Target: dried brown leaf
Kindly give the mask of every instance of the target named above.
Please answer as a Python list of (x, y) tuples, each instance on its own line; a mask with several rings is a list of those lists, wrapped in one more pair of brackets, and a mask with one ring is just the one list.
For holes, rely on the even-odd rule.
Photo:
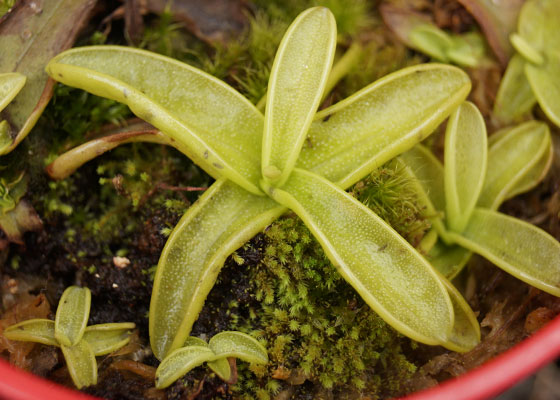
[(89, 13), (95, 4), (95, 0), (20, 0), (13, 8), (0, 22), (0, 72), (20, 72), (28, 78), (26, 84), (17, 96), (0, 114), (0, 120), (6, 119), (9, 124), (9, 132), (13, 142), (0, 150), (0, 154), (5, 154), (11, 151), (29, 132), (36, 122), (52, 95), (53, 83), (44, 70), (45, 65), (54, 56), (72, 45), (83, 24), (87, 21)]

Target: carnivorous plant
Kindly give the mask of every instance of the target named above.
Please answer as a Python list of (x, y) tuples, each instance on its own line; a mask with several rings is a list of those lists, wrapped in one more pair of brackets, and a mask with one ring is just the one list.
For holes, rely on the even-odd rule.
[(30, 319), (11, 326), (5, 329), (4, 336), (10, 340), (29, 341), (60, 347), (65, 358), (70, 375), (77, 388), (93, 385), (97, 383), (97, 363), (95, 357), (108, 354), (126, 345), (130, 339), (129, 334), (130, 330), (135, 328), (135, 323), (110, 323), (87, 326), (91, 302), (91, 294), (88, 288), (82, 288), (75, 286), (71, 286), (64, 291), (57, 308), (55, 321), (47, 319)]
[(467, 262), (473, 252), (486, 258), (507, 272), (525, 282), (555, 296), (560, 296), (560, 243), (547, 233), (531, 224), (496, 211), (504, 200), (526, 191), (533, 187), (543, 178), (551, 163), (552, 151), (550, 132), (546, 124), (533, 121), (493, 134), (487, 147), (486, 130), (482, 116), (473, 104), (465, 102), (450, 116), (445, 139), (444, 166), (425, 148), (419, 146), (400, 156), (419, 179), (419, 190), (422, 194), (428, 212), (432, 217), (433, 225), (443, 242), (436, 245), (431, 252), (433, 265), (449, 278), (455, 276)]
[[(455, 292), (448, 290), (438, 275), (420, 254), (374, 213), (344, 191), (377, 167), (421, 141), (464, 100), (471, 86), (465, 73), (455, 67), (435, 64), (419, 65), (390, 74), (337, 104), (317, 112), (335, 53), (336, 33), (334, 18), (327, 8), (315, 7), (300, 14), (287, 31), (278, 50), (271, 73), (264, 117), (254, 106), (231, 87), (199, 70), (174, 60), (141, 50), (116, 46), (83, 47), (63, 52), (48, 63), (47, 72), (56, 80), (127, 104), (134, 113), (161, 131), (120, 138), (115, 143), (110, 136), (74, 149), (49, 166), (52, 176), (65, 176), (82, 163), (121, 143), (132, 141), (149, 141), (174, 146), (217, 180), (183, 216), (168, 239), (157, 267), (151, 301), (149, 326), (152, 349), (160, 360), (184, 344), (226, 257), (290, 208), (307, 224), (339, 272), (356, 290), (368, 305), (398, 331), (420, 342), (464, 349), (476, 342), (476, 328), (458, 329), (454, 322), (473, 324), (472, 311), (457, 304), (466, 305)], [(469, 344), (460, 344), (463, 331), (470, 331)]]
[(511, 35), (510, 40), (517, 52), (510, 61), (499, 88), (494, 108), (494, 114), (505, 123), (513, 121), (530, 110), (538, 102), (545, 114), (555, 125), (560, 126), (560, 35), (558, 27), (560, 23), (560, 9), (556, 0), (529, 0), (522, 6), (518, 21), (518, 32)]
[(228, 358), (238, 358), (247, 362), (259, 364), (266, 364), (268, 360), (267, 352), (257, 340), (246, 334), (234, 331), (225, 331), (219, 333), (211, 338), (208, 343), (197, 337), (187, 337), (184, 346), (171, 352), (162, 362), (156, 371), (156, 388), (165, 388), (192, 369), (206, 362), (211, 369), (222, 379), (226, 381), (230, 380), (232, 374)]

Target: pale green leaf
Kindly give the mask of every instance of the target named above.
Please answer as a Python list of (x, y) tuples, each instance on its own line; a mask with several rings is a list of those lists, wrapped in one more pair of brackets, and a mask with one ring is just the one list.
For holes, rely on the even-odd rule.
[(432, 24), (424, 24), (418, 26), (411, 30), (409, 37), (412, 47), (442, 62), (448, 62), (449, 58), (447, 54), (448, 49), (453, 46), (453, 41), (449, 34)]
[(276, 200), (293, 210), (303, 220), (322, 246), (325, 252), (338, 271), (356, 290), (370, 307), (395, 329), (417, 341), (429, 344), (436, 344), (446, 341), (453, 324), (453, 314), (451, 302), (435, 271), (402, 237), (368, 208), (327, 180), (307, 171), (295, 169), (283, 189), (267, 188), (267, 192)]
[(54, 335), (54, 321), (46, 319), (30, 319), (8, 327), (4, 330), (3, 334), (8, 340), (29, 341), (54, 346), (60, 346)]
[(221, 358), (214, 361), (209, 361), (207, 364), (210, 369), (218, 375), (221, 379), (225, 381), (229, 381), (231, 377), (231, 368), (229, 362), (227, 358)]
[(448, 228), (460, 233), (465, 227), (476, 204), (483, 185), (486, 172), (487, 158), (487, 138), (485, 122), (475, 105), (469, 102), (465, 102), (452, 114), (448, 122), (445, 137), (444, 168), (444, 183), (446, 203), (446, 219)]
[(213, 177), (225, 176), (252, 193), (259, 194), (258, 183), (260, 176), (259, 156), (261, 149), (263, 122), (262, 114), (245, 98), (225, 83), (197, 69), (175, 60), (145, 51), (128, 47), (110, 46), (93, 46), (69, 50), (55, 57), (47, 66), (47, 72), (55, 79), (68, 85), (84, 89), (94, 94), (127, 104), (134, 113), (178, 142), (177, 147)]
[(527, 42), (539, 50), (548, 50), (557, 51), (560, 40), (560, 8), (557, 0), (530, 0), (525, 2), (521, 10), (518, 21), (518, 32)]
[(472, 255), (472, 252), (458, 245), (447, 245), (441, 242), (437, 242), (430, 251), (427, 257), (432, 266), (446, 278), (449, 279), (453, 279), (463, 268), (470, 259)]
[(407, 173), (412, 176), (415, 183), (419, 202), (425, 207), (424, 215), (429, 218), (437, 232), (441, 235), (445, 234), (446, 229), (442, 220), (443, 213), (445, 209), (444, 176), (443, 164), (426, 148), (419, 144), (408, 151), (400, 155), (399, 159), (405, 164)]
[(528, 80), (541, 108), (550, 120), (556, 125), (560, 127), (560, 49), (555, 52), (546, 53), (546, 60), (542, 66), (538, 66), (526, 63), (525, 68), (525, 72)]
[(453, 329), (448, 340), (442, 344), (445, 348), (458, 352), (466, 352), (472, 350), (476, 345), (480, 343), (480, 327), (476, 317), (471, 308), (459, 292), (447, 279), (440, 277), (440, 278), (447, 290), (453, 305), (453, 311), (455, 316)]
[(135, 328), (135, 323), (108, 323), (88, 326), (85, 331), (82, 340), (85, 340), (89, 345), (96, 357), (97, 356), (105, 355), (117, 350), (126, 345), (130, 339), (130, 330)]
[[(207, 363), (208, 367), (218, 375), (222, 380), (227, 381), (231, 378), (231, 368), (228, 360), (224, 357)], [(200, 346), (210, 348), (209, 344), (202, 339), (197, 337), (189, 336), (186, 340), (183, 347), (194, 346)]]
[(452, 234), (453, 239), (462, 246), (481, 255), (510, 274), (527, 283), (555, 296), (560, 296), (560, 243), (546, 232), (524, 221), (493, 211), (477, 208), (473, 213), (465, 230), (460, 234)]
[(69, 346), (74, 346), (80, 341), (86, 328), (89, 317), (91, 302), (91, 291), (87, 288), (82, 288), (75, 286), (70, 286), (64, 291), (59, 303), (56, 313), (55, 324), (55, 337), (62, 345)]
[(196, 346), (202, 346), (209, 347), (208, 343), (202, 339), (197, 337), (191, 336), (189, 336), (185, 341), (183, 346), (181, 347)]
[(222, 179), (213, 184), (184, 215), (175, 228), (168, 240), (161, 255), (155, 277), (150, 308), (150, 338), (153, 351), (157, 358), (162, 359), (172, 350), (183, 346), (210, 290), (213, 285), (226, 257), (284, 212), (285, 209), (266, 197), (252, 195), (235, 184)]
[(2, 111), (14, 98), (22, 88), (26, 81), (26, 77), (19, 73), (0, 73), (0, 111)]
[(46, 167), (46, 171), (52, 179), (63, 179), (69, 176), (78, 168), (87, 162), (98, 156), (123, 144), (135, 142), (148, 142), (169, 145), (175, 147), (179, 150), (182, 150), (178, 142), (154, 128), (146, 128), (145, 123), (143, 127), (134, 125), (128, 126), (126, 131), (108, 135), (103, 137), (92, 140), (70, 150), (57, 157), (53, 162)]
[(466, 98), (471, 86), (468, 76), (461, 70), (455, 67), (435, 64), (425, 64), (404, 69), (386, 76), (344, 100), (318, 113), (317, 119), (311, 126), (309, 135), (298, 160), (298, 167), (312, 171), (336, 183), (343, 188), (347, 188), (384, 163), (410, 148), (425, 138)]
[(525, 61), (519, 54), (515, 54), (511, 59), (506, 70), (499, 87), (494, 104), (493, 115), (503, 123), (510, 123), (514, 121), (530, 111), (536, 103), (537, 100), (529, 83), (525, 75)]
[(547, 164), (542, 165), (542, 160), (548, 161), (551, 148), (551, 141), (549, 128), (544, 122), (530, 121), (500, 133), (500, 138), (494, 139), (488, 151), (488, 162), (484, 185), (477, 206), (496, 210), (504, 200), (509, 197), (513, 191), (519, 192), (519, 187), (530, 187), (532, 183), (536, 184)]
[(194, 368), (208, 361), (212, 361), (217, 358), (214, 353), (210, 348), (202, 346), (190, 346), (179, 348), (172, 352), (161, 362), (156, 371), (155, 385), (159, 389), (163, 389), (167, 387)]
[(281, 186), (288, 177), (295, 164), (315, 113), (322, 97), (334, 57), (336, 44), (336, 23), (330, 10), (324, 7), (315, 7), (302, 12), (291, 25), (283, 38), (275, 58), (270, 77), (265, 115), (262, 155), (262, 171), (264, 179)]
[(75, 346), (69, 346), (61, 345), (61, 349), (65, 359), (69, 373), (74, 383), (78, 389), (97, 384), (97, 364), (94, 353), (88, 343), (81, 339)]
[(250, 363), (265, 364), (268, 362), (268, 357), (266, 349), (254, 338), (241, 332), (233, 331), (225, 331), (217, 334), (210, 339), (209, 345), (216, 355), (222, 357), (234, 357)]
[(508, 193), (506, 199), (512, 198), (520, 194), (527, 192), (537, 186), (546, 176), (552, 164), (554, 153), (554, 148), (551, 140), (547, 150), (528, 172), (524, 175)]

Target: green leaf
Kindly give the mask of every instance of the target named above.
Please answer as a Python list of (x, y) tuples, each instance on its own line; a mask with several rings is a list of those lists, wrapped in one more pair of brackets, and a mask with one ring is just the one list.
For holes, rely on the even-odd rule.
[(241, 332), (233, 331), (225, 331), (217, 334), (210, 339), (209, 345), (216, 355), (222, 357), (234, 357), (250, 363), (264, 364), (268, 363), (268, 357), (266, 349), (254, 338)]
[(283, 189), (267, 188), (268, 193), (276, 200), (293, 210), (307, 225), (339, 272), (356, 290), (370, 307), (394, 328), (415, 340), (428, 344), (437, 344), (446, 341), (453, 324), (453, 314), (451, 302), (435, 271), (403, 238), (368, 208), (330, 182), (308, 171), (295, 169)]
[(442, 344), (445, 348), (458, 352), (466, 352), (472, 350), (476, 345), (480, 343), (480, 327), (476, 317), (471, 308), (460, 293), (446, 278), (439, 277), (447, 290), (453, 305), (453, 311), (455, 316), (453, 329), (448, 340)]
[(258, 181), (260, 177), (259, 155), (261, 150), (263, 123), (263, 116), (247, 99), (223, 82), (191, 66), (157, 54), (127, 47), (111, 46), (93, 46), (69, 50), (55, 57), (47, 66), (47, 72), (55, 79), (68, 85), (86, 90), (94, 94), (127, 104), (133, 113), (159, 129), (177, 142), (177, 147), (192, 160), (215, 178), (225, 176), (252, 193), (259, 194)]
[(545, 178), (552, 164), (554, 156), (554, 148), (551, 140), (550, 142), (547, 151), (543, 153), (541, 157), (534, 165), (516, 184), (508, 193), (506, 199), (512, 198), (520, 194), (527, 192), (536, 186)]
[(476, 204), (483, 185), (486, 172), (487, 158), (487, 140), (486, 127), (482, 116), (474, 104), (465, 102), (452, 114), (448, 122), (445, 138), (444, 167), (444, 183), (446, 203), (446, 214), (447, 226), (452, 230), (460, 232), (464, 229)]
[(59, 156), (50, 164), (46, 167), (46, 171), (52, 179), (63, 179), (69, 176), (78, 168), (87, 162), (98, 156), (123, 144), (135, 142), (148, 142), (168, 145), (181, 149), (173, 139), (152, 127), (148, 128), (146, 123), (129, 125), (125, 131), (109, 135), (89, 141), (66, 152)]
[(117, 350), (126, 345), (130, 339), (130, 330), (135, 328), (135, 323), (108, 323), (89, 326), (84, 331), (83, 340), (87, 342), (95, 355), (96, 356), (105, 355)]
[(419, 202), (426, 208), (424, 215), (429, 218), (437, 232), (441, 235), (445, 235), (446, 229), (442, 220), (442, 214), (445, 209), (444, 176), (443, 164), (426, 148), (419, 144), (408, 151), (400, 155), (399, 159), (406, 165), (405, 171), (414, 178), (412, 182), (416, 182), (416, 190)]
[(326, 7), (314, 7), (303, 12), (293, 22), (284, 36), (277, 52), (271, 72), (266, 106), (262, 153), (262, 173), (265, 180), (280, 186), (285, 182), (294, 166), (324, 91), (335, 53), (336, 41), (336, 25), (333, 14)]
[(163, 389), (167, 387), (194, 368), (202, 364), (207, 361), (211, 361), (217, 358), (214, 353), (210, 348), (202, 346), (191, 346), (180, 348), (170, 353), (162, 362), (157, 369), (156, 372), (155, 384), (158, 389)]
[(3, 334), (8, 340), (28, 341), (40, 343), (47, 345), (60, 346), (54, 335), (55, 328), (54, 327), (54, 321), (46, 319), (30, 319), (32, 320), (27, 320), (8, 327), (4, 330)]
[(448, 62), (449, 58), (447, 54), (448, 49), (453, 46), (452, 38), (444, 31), (440, 29), (435, 25), (426, 23), (427, 24), (420, 25), (411, 30), (410, 35), (411, 46), (441, 62)]
[[(231, 368), (228, 359), (224, 357), (207, 363), (208, 367), (218, 375), (222, 380), (227, 381), (231, 378)], [(194, 346), (201, 346), (205, 347), (210, 348), (209, 344), (202, 339), (197, 337), (189, 336), (186, 340), (183, 347)]]
[(425, 64), (404, 69), (386, 76), (344, 100), (318, 113), (299, 158), (297, 166), (317, 173), (343, 188), (347, 188), (384, 163), (410, 148), (425, 138), (466, 98), (471, 86), (468, 76), (461, 70), (455, 67), (435, 64)]
[(530, 187), (537, 183), (539, 177), (541, 177), (546, 165), (542, 165), (542, 161), (548, 162), (551, 146), (551, 138), (548, 126), (542, 122), (530, 121), (501, 133), (499, 138), (494, 140), (488, 151), (488, 161), (486, 175), (483, 188), (476, 206), (496, 210), (505, 199), (511, 197), (512, 190), (519, 193), (518, 184), (522, 187)]
[(437, 242), (428, 254), (428, 259), (432, 266), (446, 278), (449, 279), (453, 279), (463, 268), (470, 259), (472, 255), (472, 252), (458, 245), (447, 245), (441, 242)]
[(560, 42), (560, 32), (558, 28), (560, 25), (560, 11), (557, 0), (531, 0), (526, 2), (521, 9), (518, 21), (518, 31), (522, 38), (538, 50), (545, 50), (558, 51), (558, 45)]
[(10, 103), (23, 87), (26, 81), (26, 77), (19, 73), (0, 73), (0, 112)]
[(530, 111), (533, 107), (537, 100), (529, 83), (525, 75), (525, 61), (519, 54), (515, 54), (511, 59), (506, 70), (499, 87), (494, 104), (493, 113), (502, 123), (511, 123)]
[(70, 286), (64, 292), (61, 298), (57, 309), (55, 321), (55, 337), (61, 344), (68, 347), (76, 345), (81, 339), (86, 328), (89, 316), (91, 303), (91, 291), (87, 288), (82, 288), (75, 286)]
[(546, 60), (542, 66), (538, 66), (526, 63), (525, 68), (525, 72), (528, 80), (541, 108), (550, 120), (556, 125), (560, 127), (560, 50), (555, 52), (546, 53)]
[(74, 383), (78, 389), (97, 384), (97, 364), (94, 353), (86, 341), (80, 340), (76, 345), (72, 346), (61, 345), (61, 349), (67, 364), (68, 370)]
[(151, 346), (157, 358), (162, 359), (171, 351), (182, 346), (188, 336), (209, 292), (213, 285), (226, 257), (283, 213), (285, 209), (266, 197), (252, 195), (233, 183), (221, 179), (212, 185), (185, 214), (174, 229), (165, 246), (159, 261), (153, 287), (149, 321)]
[(52, 95), (53, 83), (44, 71), (44, 67), (51, 58), (72, 45), (81, 28), (88, 19), (95, 2), (88, 0), (51, 0), (40, 2), (35, 2), (35, 7), (27, 6), (14, 7), (12, 11), (4, 16), (0, 25), (0, 72), (15, 72), (25, 75), (27, 79), (25, 85), (12, 102), (0, 113), (0, 120), (5, 119), (9, 121), (10, 127), (10, 135), (6, 138), (11, 140), (6, 144), (7, 140), (1, 140), (0, 155), (6, 154), (15, 148), (27, 135), (35, 124)]
[(462, 234), (451, 234), (453, 239), (462, 246), (481, 255), (510, 274), (527, 283), (555, 296), (560, 296), (560, 243), (547, 233), (531, 224), (509, 216), (493, 211), (477, 208), (473, 213), (468, 225)]

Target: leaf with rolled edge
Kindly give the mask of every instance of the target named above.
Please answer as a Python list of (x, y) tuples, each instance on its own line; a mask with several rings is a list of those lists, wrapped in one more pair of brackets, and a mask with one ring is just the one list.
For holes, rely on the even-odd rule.
[(80, 340), (75, 346), (69, 346), (61, 345), (61, 349), (67, 364), (68, 370), (74, 383), (78, 389), (96, 384), (97, 382), (97, 364), (94, 353), (89, 345), (86, 341)]
[(351, 284), (369, 306), (395, 329), (417, 341), (428, 344), (439, 344), (446, 341), (453, 325), (453, 314), (452, 305), (446, 290), (433, 268), (402, 237), (368, 208), (330, 182), (308, 171), (294, 169), (290, 178), (282, 189), (263, 187), (272, 198), (288, 207), (301, 218), (320, 243), (328, 257), (347, 282)]
[(314, 7), (303, 12), (293, 22), (284, 36), (278, 50), (272, 67), (268, 90), (262, 146), (262, 174), (265, 180), (280, 186), (286, 181), (295, 164), (315, 113), (322, 97), (334, 57), (336, 44), (336, 23), (330, 10), (324, 7)]
[(96, 356), (106, 355), (126, 345), (130, 339), (130, 330), (135, 328), (135, 323), (108, 323), (88, 326), (85, 331), (82, 340), (87, 342), (95, 355)]
[(168, 145), (176, 148), (181, 151), (180, 143), (171, 139), (170, 137), (162, 133), (152, 126), (144, 122), (140, 122), (128, 126), (124, 128), (119, 128), (118, 131), (85, 143), (70, 150), (56, 158), (53, 162), (46, 167), (46, 171), (52, 179), (63, 179), (71, 175), (74, 171), (85, 163), (108, 151), (113, 149), (120, 145), (135, 142), (148, 142)]
[(538, 101), (540, 106), (546, 115), (555, 125), (560, 127), (560, 49), (555, 52), (547, 53), (545, 61), (543, 65), (537, 66), (530, 63), (526, 63), (525, 68), (525, 72), (530, 85)]
[(13, 150), (27, 135), (35, 124), (51, 97), (54, 85), (44, 71), (44, 67), (51, 58), (63, 50), (71, 47), (81, 29), (88, 20), (96, 1), (88, 0), (51, 0), (47, 1), (19, 0), (7, 15), (3, 17), (0, 26), (0, 72), (19, 72), (27, 77), (25, 85), (15, 98), (0, 114), (0, 120), (6, 119), (10, 126), (8, 133), (1, 142), (0, 155), (6, 154)]
[(423, 140), (466, 98), (471, 86), (468, 76), (461, 70), (452, 66), (433, 64), (426, 64), (407, 68), (388, 75), (366, 87), (348, 98), (318, 113), (310, 131), (297, 163), (297, 167), (312, 171), (328, 179), (343, 188), (347, 188), (381, 165)]
[(500, 83), (494, 104), (493, 113), (502, 123), (509, 123), (514, 121), (530, 111), (537, 102), (536, 98), (525, 74), (525, 61), (521, 55), (515, 54), (511, 59)]
[(185, 341), (225, 260), (229, 255), (284, 212), (285, 208), (279, 206), (269, 198), (253, 195), (231, 182), (221, 179), (214, 183), (188, 210), (177, 225), (168, 240), (161, 255), (155, 277), (150, 307), (149, 326), (151, 345), (156, 357), (162, 359), (172, 350), (181, 347)]
[(257, 340), (250, 336), (241, 332), (233, 331), (224, 331), (217, 334), (210, 339), (208, 344), (217, 356), (226, 357), (235, 357), (247, 362), (259, 364), (264, 364), (268, 363), (268, 356), (266, 350)]
[(87, 288), (82, 288), (75, 286), (70, 286), (64, 291), (59, 303), (56, 314), (55, 323), (55, 337), (59, 343), (68, 347), (76, 345), (81, 339), (86, 328), (89, 317), (91, 302), (91, 291)]
[(54, 335), (55, 328), (54, 327), (54, 321), (46, 319), (30, 319), (32, 320), (27, 320), (8, 327), (4, 330), (3, 335), (10, 340), (28, 341), (45, 344), (45, 345), (60, 346)]
[(178, 147), (194, 162), (215, 178), (225, 176), (252, 193), (261, 194), (258, 184), (260, 177), (260, 159), (263, 125), (263, 116), (247, 99), (225, 83), (200, 70), (172, 59), (142, 50), (116, 46), (94, 46), (73, 49), (65, 52), (52, 59), (47, 66), (47, 72), (55, 79), (68, 85), (86, 90), (91, 93), (127, 104), (133, 113), (154, 126), (179, 143)]
[(23, 87), (26, 81), (26, 77), (19, 73), (0, 73), (0, 112), (10, 103)]
[(461, 234), (449, 233), (453, 240), (458, 244), (486, 258), (510, 274), (527, 283), (555, 296), (560, 296), (560, 243), (547, 233), (531, 224), (515, 218), (493, 211), (476, 207), (465, 230)]
[[(227, 381), (231, 378), (231, 368), (229, 362), (227, 358), (221, 358), (214, 361), (210, 361), (207, 363), (208, 367), (218, 375), (222, 380)], [(183, 347), (194, 346), (201, 346), (210, 348), (209, 344), (202, 339), (197, 337), (189, 336), (185, 342)]]
[(446, 219), (448, 228), (460, 233), (466, 225), (475, 206), (484, 183), (487, 161), (487, 137), (484, 119), (474, 104), (465, 101), (450, 117), (447, 127), (445, 137), (444, 168), (444, 184), (446, 204)]
[(442, 343), (443, 346), (450, 350), (458, 352), (466, 352), (472, 350), (476, 345), (480, 343), (480, 326), (474, 313), (466, 301), (456, 288), (446, 279), (440, 275), (440, 279), (446, 288), (453, 306), (454, 318), (454, 322), (453, 329), (448, 340)]
[(500, 138), (494, 139), (488, 151), (488, 162), (484, 185), (477, 206), (496, 210), (504, 200), (526, 188), (533, 187), (546, 172), (551, 153), (552, 145), (549, 128), (545, 123), (530, 121), (498, 134)]
[(187, 347), (183, 347), (175, 350), (168, 355), (157, 368), (155, 382), (156, 388), (161, 389), (165, 388), (194, 368), (208, 361), (212, 361), (217, 358), (213, 351), (208, 347), (202, 346), (191, 346)]

